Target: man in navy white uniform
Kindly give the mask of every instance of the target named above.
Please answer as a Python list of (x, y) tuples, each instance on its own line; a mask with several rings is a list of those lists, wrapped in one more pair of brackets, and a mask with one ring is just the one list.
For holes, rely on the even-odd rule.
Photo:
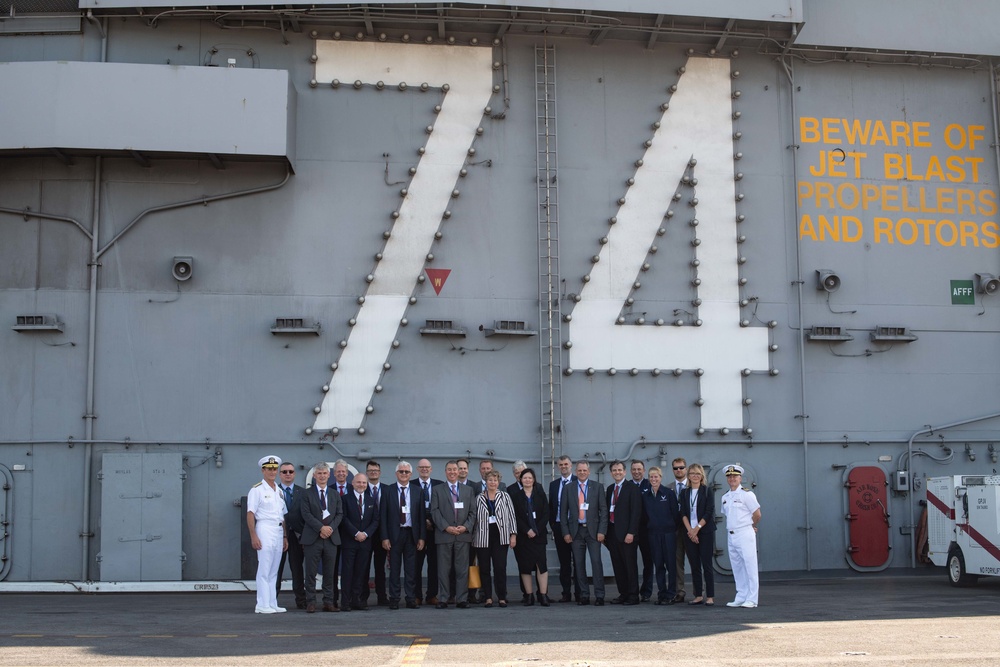
[(256, 576), (256, 602), (255, 613), (268, 614), (286, 612), (284, 608), (278, 607), (276, 596), (276, 582), (281, 555), (288, 545), (284, 526), (287, 510), (283, 494), (275, 482), (282, 460), (276, 456), (264, 456), (259, 461), (259, 466), (262, 470), (263, 480), (252, 487), (247, 496), (247, 523), (252, 545), (258, 555), (258, 566)]
[(726, 518), (726, 525), (728, 536), (728, 551), (736, 585), (736, 598), (726, 606), (733, 607), (754, 608), (758, 606), (758, 567), (756, 541), (757, 526), (761, 517), (760, 506), (754, 493), (740, 486), (744, 470), (741, 466), (733, 464), (726, 467), (725, 473), (730, 489), (722, 498), (721, 505), (722, 513)]

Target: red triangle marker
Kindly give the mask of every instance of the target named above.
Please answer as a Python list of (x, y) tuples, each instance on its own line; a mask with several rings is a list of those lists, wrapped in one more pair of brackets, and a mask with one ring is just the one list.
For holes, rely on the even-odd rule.
[(425, 268), (425, 271), (436, 294), (439, 295), (452, 269)]

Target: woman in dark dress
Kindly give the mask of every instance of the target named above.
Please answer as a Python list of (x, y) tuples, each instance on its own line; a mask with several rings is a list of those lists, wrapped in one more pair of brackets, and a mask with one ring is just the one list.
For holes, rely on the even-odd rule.
[(550, 600), (547, 594), (548, 582), (546, 559), (546, 528), (549, 518), (548, 500), (541, 486), (536, 483), (535, 473), (532, 468), (527, 468), (521, 473), (520, 482), (523, 488), (511, 493), (518, 530), (518, 537), (514, 552), (526, 596), (525, 605), (532, 606), (536, 598), (533, 591), (532, 575), (537, 571), (538, 586), (537, 601), (542, 606), (550, 606)]

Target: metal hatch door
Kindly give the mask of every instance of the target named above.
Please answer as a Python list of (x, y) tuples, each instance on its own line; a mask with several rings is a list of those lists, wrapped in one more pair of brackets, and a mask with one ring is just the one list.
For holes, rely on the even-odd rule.
[(102, 459), (102, 484), (100, 581), (176, 581), (182, 579), (182, 484), (183, 478), (182, 455), (178, 453), (106, 453)]
[(846, 558), (853, 569), (860, 571), (878, 571), (888, 567), (890, 560), (890, 525), (887, 494), (888, 483), (885, 472), (881, 467), (868, 465), (850, 465), (845, 474), (847, 538)]

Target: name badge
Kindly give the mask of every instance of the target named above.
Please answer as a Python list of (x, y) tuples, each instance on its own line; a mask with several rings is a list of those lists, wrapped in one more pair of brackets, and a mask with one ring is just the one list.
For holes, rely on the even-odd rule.
[(426, 500), (424, 504), (425, 504), (425, 508), (429, 509), (431, 504), (429, 500)]
[(585, 502), (581, 504), (580, 509), (584, 510), (585, 511), (589, 510), (589, 503), (587, 502)]
[(490, 516), (488, 520), (488, 523), (492, 524), (496, 524), (496, 517), (494, 516)]
[(457, 509), (464, 509), (464, 502), (455, 502), (454, 504), (454, 508)]
[(535, 519), (537, 518), (536, 514), (533, 510), (532, 512), (532, 518)]
[(408, 505), (401, 508), (402, 513), (406, 514), (410, 514), (410, 505), (409, 507)]
[(323, 510), (323, 514), (322, 517), (325, 521), (325, 519), (329, 518), (330, 514), (331, 513), (327, 510)]

